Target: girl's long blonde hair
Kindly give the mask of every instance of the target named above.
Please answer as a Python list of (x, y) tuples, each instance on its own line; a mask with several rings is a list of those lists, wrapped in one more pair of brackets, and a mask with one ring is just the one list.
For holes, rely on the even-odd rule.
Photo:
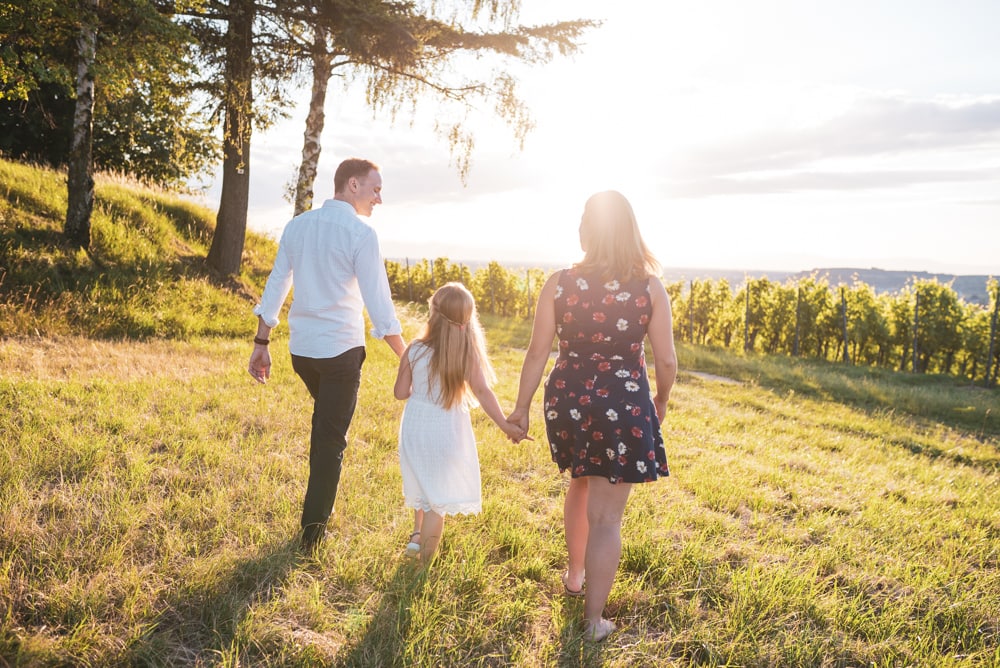
[(484, 332), (477, 316), (473, 294), (459, 282), (450, 282), (438, 288), (429, 300), (430, 313), (425, 327), (418, 339), (431, 350), (430, 377), (437, 380), (440, 393), (440, 402), (447, 409), (465, 401), (471, 404), (475, 401), (469, 399), (469, 376), (474, 364), (478, 363), (490, 383), (495, 382), (495, 374), (487, 357)]
[(662, 267), (646, 245), (640, 233), (632, 207), (626, 198), (619, 192), (610, 190), (594, 194), (587, 200), (580, 226), (580, 238), (586, 257), (576, 265), (580, 269), (598, 271), (605, 279), (614, 278), (625, 280), (647, 276), (659, 276), (662, 272)]

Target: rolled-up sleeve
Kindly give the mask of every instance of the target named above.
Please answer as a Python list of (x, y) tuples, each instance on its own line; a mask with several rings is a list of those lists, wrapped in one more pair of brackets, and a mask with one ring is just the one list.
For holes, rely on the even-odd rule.
[(359, 243), (355, 257), (356, 276), (363, 300), (372, 324), (371, 335), (375, 338), (381, 339), (388, 335), (402, 334), (402, 326), (396, 315), (383, 259), (381, 253), (377, 235), (372, 231)]
[(284, 243), (280, 243), (272, 269), (267, 281), (259, 304), (254, 307), (253, 313), (261, 318), (268, 327), (273, 328), (279, 324), (279, 314), (283, 304), (293, 284), (293, 272)]

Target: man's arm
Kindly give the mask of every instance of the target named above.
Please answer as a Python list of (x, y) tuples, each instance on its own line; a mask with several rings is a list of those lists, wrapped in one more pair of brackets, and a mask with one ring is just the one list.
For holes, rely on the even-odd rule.
[(259, 383), (266, 383), (270, 376), (271, 360), (267, 345), (272, 329), (279, 323), (278, 314), (292, 286), (292, 269), (286, 252), (283, 233), (261, 300), (253, 310), (258, 318), (257, 329), (253, 351), (248, 366), (248, 372)]
[(356, 274), (362, 297), (372, 323), (371, 336), (383, 339), (398, 356), (402, 355), (405, 348), (405, 343), (402, 337), (402, 326), (396, 315), (384, 262), (379, 248), (377, 236), (373, 230), (361, 243), (355, 257)]
[(272, 328), (265, 323), (263, 317), (258, 316), (258, 323), (257, 332), (254, 341), (254, 348), (249, 363), (248, 370), (251, 376), (258, 382), (262, 384), (266, 383), (270, 376), (271, 362), (268, 345), (270, 334)]
[(389, 334), (382, 338), (388, 346), (394, 351), (397, 357), (401, 357), (405, 349), (405, 342), (400, 334)]

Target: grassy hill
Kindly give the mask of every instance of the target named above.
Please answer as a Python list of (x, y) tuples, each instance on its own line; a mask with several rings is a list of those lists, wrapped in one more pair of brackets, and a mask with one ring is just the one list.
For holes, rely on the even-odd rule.
[[(621, 629), (600, 647), (582, 641), (581, 601), (563, 598), (559, 575), (565, 566), (560, 506), (566, 483), (550, 463), (536, 397), (531, 442), (511, 446), (478, 410), (474, 415), (483, 475), (484, 512), (449, 520), (440, 556), (429, 571), (419, 573), (403, 555), (411, 515), (403, 506), (395, 437), (403, 404), (390, 398), (396, 363), (387, 346), (372, 341), (329, 539), (316, 560), (302, 560), (293, 549), (307, 467), (309, 405), (284, 349), (285, 328), (276, 330), (273, 381), (260, 387), (247, 376), (249, 309), (274, 247), (251, 237), (246, 272), (238, 281), (219, 281), (200, 268), (212, 216), (168, 196), (102, 182), (92, 258), (60, 247), (59, 174), (0, 162), (2, 256), (0, 370), (0, 666), (723, 666), (1000, 666), (1000, 427), (997, 392), (957, 385), (954, 381), (681, 346), (681, 372), (664, 425), (672, 476), (636, 488), (625, 516), (623, 561), (607, 610)], [(502, 406), (512, 403), (529, 324), (519, 320), (486, 320)], [(399, 305), (408, 339), (421, 324), (421, 308)]]
[(29, 335), (53, 336), (81, 333), (100, 338), (182, 338), (201, 335), (232, 335), (247, 332), (247, 300), (260, 293), (274, 254), (275, 243), (259, 235), (247, 235), (243, 274), (237, 279), (219, 279), (204, 266), (214, 224), (214, 212), (170, 194), (97, 176), (90, 252), (74, 251), (63, 242), (62, 231), (67, 202), (65, 175), (55, 171), (0, 159), (0, 336)]

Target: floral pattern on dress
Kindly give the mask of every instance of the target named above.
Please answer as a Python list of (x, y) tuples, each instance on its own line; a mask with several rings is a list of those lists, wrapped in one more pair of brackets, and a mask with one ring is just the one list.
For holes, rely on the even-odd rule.
[(570, 470), (572, 476), (603, 476), (611, 482), (648, 482), (669, 474), (660, 426), (653, 404), (646, 370), (643, 344), (651, 313), (648, 279), (608, 280), (572, 268), (560, 273), (554, 303), (559, 344), (559, 355), (545, 383), (544, 416), (553, 461), (563, 470)]

